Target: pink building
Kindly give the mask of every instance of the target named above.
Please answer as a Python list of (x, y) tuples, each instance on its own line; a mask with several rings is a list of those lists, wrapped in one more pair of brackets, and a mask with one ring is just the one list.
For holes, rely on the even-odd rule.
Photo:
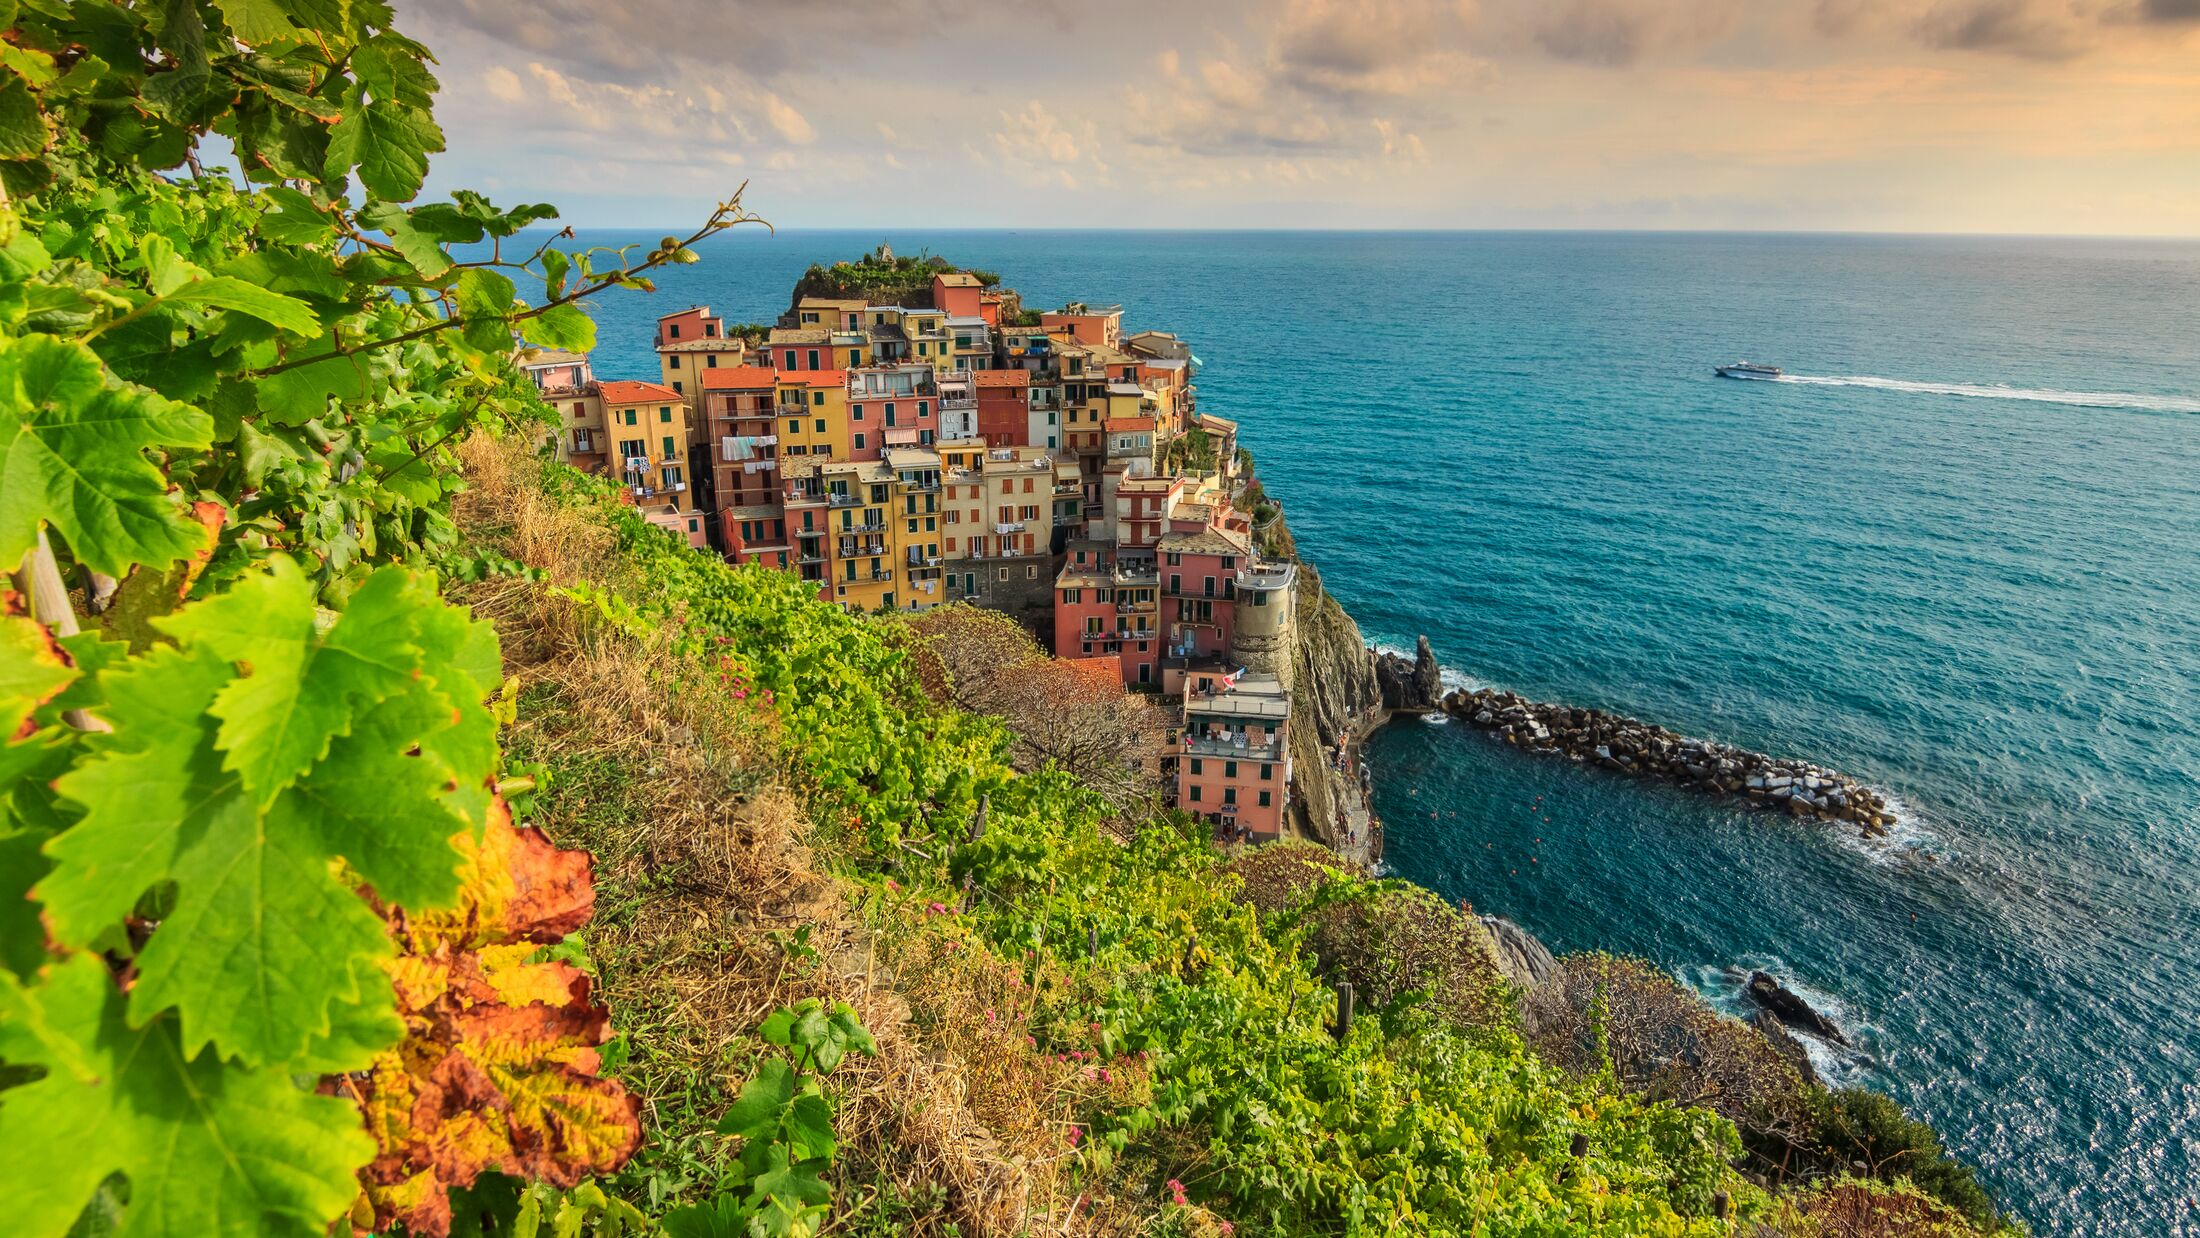
[(934, 274), (932, 282), (933, 307), (945, 312), (948, 317), (983, 317), (984, 287), (976, 276), (961, 271)]
[(1289, 800), (1291, 769), (1286, 740), (1290, 708), (1288, 692), (1275, 675), (1255, 672), (1235, 675), (1205, 669), (1187, 674), (1181, 724), (1176, 749), (1176, 806), (1214, 824), (1220, 837), (1270, 842), (1280, 836)]
[[(1180, 504), (1170, 522), (1171, 528), (1158, 539), (1161, 627), (1166, 635), (1169, 657), (1190, 661), (1220, 657), (1230, 649), (1234, 618), (1235, 580), (1239, 569), (1252, 563), (1249, 541), (1226, 526), (1209, 525), (1203, 521), (1208, 509), (1196, 504)], [(1188, 513), (1198, 513), (1198, 523), (1185, 519)]]

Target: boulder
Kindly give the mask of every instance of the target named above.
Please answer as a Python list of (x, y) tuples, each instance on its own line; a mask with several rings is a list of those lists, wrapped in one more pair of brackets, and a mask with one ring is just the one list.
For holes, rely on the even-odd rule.
[(1832, 1021), (1768, 973), (1754, 970), (1750, 976), (1747, 992), (1754, 1002), (1788, 1026), (1842, 1045), (1849, 1043), (1846, 1037)]

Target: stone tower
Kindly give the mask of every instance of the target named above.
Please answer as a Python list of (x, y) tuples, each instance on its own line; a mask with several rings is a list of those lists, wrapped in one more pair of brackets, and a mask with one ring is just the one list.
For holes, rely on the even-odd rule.
[(1250, 670), (1276, 675), (1288, 691), (1294, 678), (1295, 598), (1297, 563), (1253, 560), (1235, 576), (1234, 624), (1229, 653), (1231, 661)]

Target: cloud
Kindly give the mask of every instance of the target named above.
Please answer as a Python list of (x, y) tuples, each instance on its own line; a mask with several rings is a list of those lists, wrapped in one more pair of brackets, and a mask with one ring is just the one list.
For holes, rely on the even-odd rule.
[(2093, 29), (2064, 5), (2033, 0), (1963, 0), (1959, 3), (1940, 3), (1917, 20), (1917, 35), (1929, 46), (1946, 49), (2001, 52), (2042, 59), (2065, 59), (2082, 54), (2093, 41)]
[(786, 103), (775, 93), (767, 92), (762, 100), (767, 120), (773, 130), (788, 141), (798, 145), (807, 145), (815, 140), (815, 130), (801, 113)]
[(994, 147), (1001, 164), (1026, 183), (1055, 184), (1067, 189), (1078, 187), (1080, 173), (1105, 179), (1111, 170), (1101, 156), (1098, 126), (1087, 121), (1074, 129), (1066, 125), (1042, 102), (1033, 98), (1019, 112), (999, 112), (1000, 127), (992, 134)]
[(1615, 67), (1630, 66), (1654, 53), (1672, 50), (1690, 50), (1729, 34), (1742, 12), (1733, 0), (1546, 0), (1514, 8), (1526, 17), (1533, 41), (1545, 52), (1561, 60)]

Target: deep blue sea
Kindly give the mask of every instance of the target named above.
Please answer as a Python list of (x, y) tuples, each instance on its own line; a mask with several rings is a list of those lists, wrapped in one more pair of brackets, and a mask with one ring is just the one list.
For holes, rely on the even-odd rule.
[[(886, 242), (999, 271), (1035, 305), (1122, 301), (1128, 327), (1173, 329), (1195, 343), (1202, 408), (1236, 418), (1300, 544), (1372, 640), (1407, 646), (1424, 631), (1455, 675), (1839, 767), (1891, 791), (1908, 819), (1884, 846), (1508, 749), (1457, 726), (1401, 723), (1372, 744), (1393, 872), (1522, 922), (1556, 947), (1645, 954), (1728, 1003), (1730, 967), (1771, 965), (1860, 1031), (1861, 1054), (1827, 1063), (1840, 1077), (1890, 1092), (1933, 1122), (2010, 1208), (2044, 1234), (2200, 1234), (2200, 539), (2200, 243), (1761, 235), (784, 232), (715, 238), (655, 296), (623, 295), (600, 306), (599, 374), (654, 378), (648, 319), (698, 301), (736, 320), (774, 317), (802, 268)], [(1742, 357), (1783, 366), (1801, 382), (1719, 381), (1710, 366)]]

